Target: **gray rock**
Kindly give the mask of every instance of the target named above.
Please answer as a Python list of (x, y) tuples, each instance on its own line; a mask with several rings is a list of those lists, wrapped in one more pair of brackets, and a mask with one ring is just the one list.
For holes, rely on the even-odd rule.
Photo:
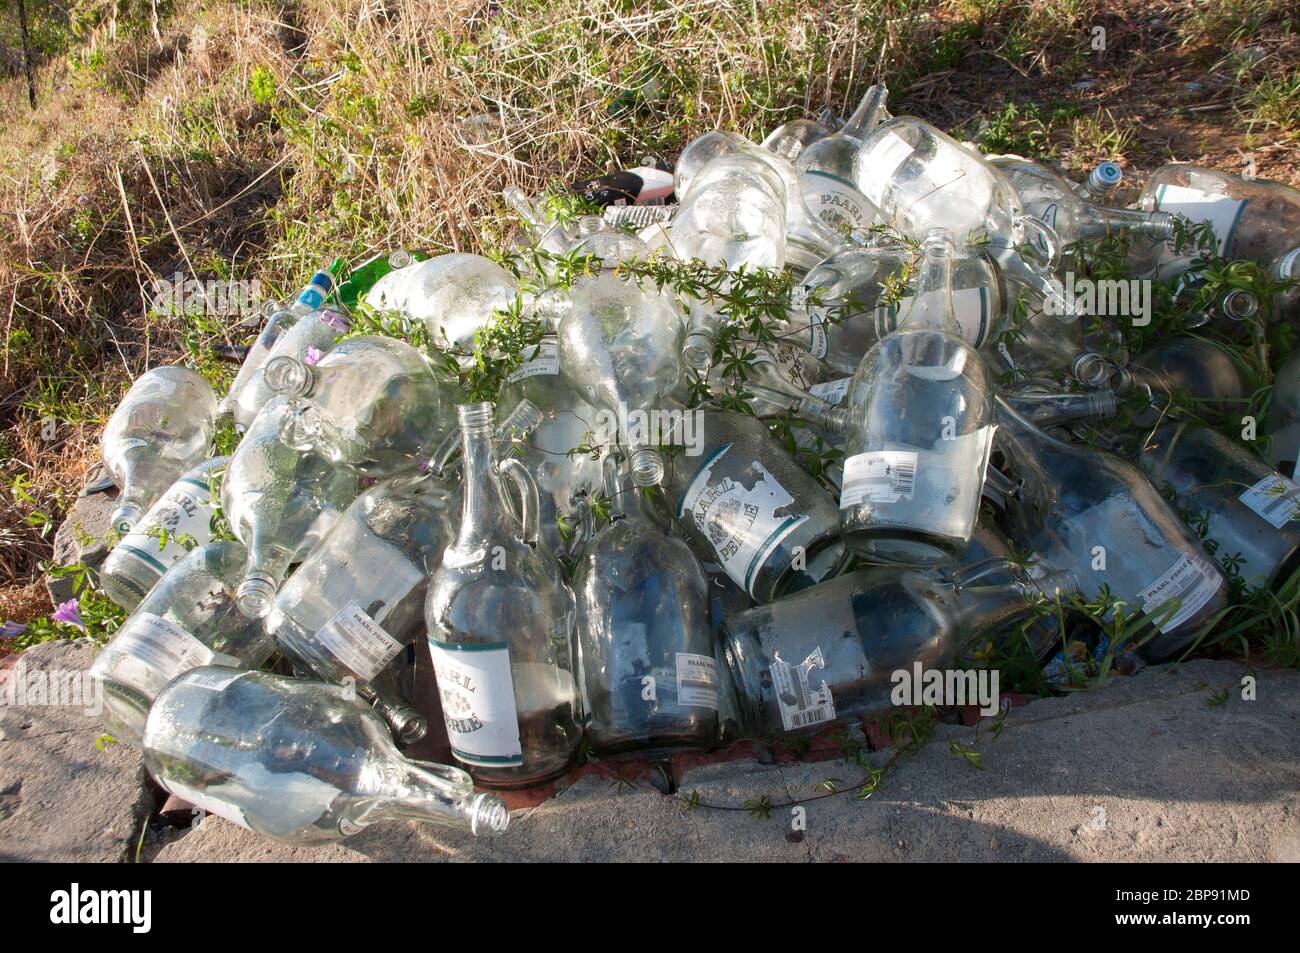
[[(96, 568), (108, 557), (111, 528), (111, 515), (117, 504), (117, 492), (106, 492), (77, 497), (55, 535), (53, 546), (53, 563), (57, 566), (69, 566), (82, 564), (92, 569)], [(52, 600), (57, 605), (76, 596), (74, 579), (68, 578), (56, 578), (47, 574), (46, 586)]]
[(98, 694), (81, 677), (91, 661), (92, 642), (84, 640), (39, 644), (23, 654), (16, 665), (0, 675), (0, 786), (0, 861), (17, 860), (45, 862), (118, 862), (131, 857), (145, 817), (153, 807), (153, 798), (145, 792), (141, 757), (136, 750), (117, 744), (98, 749), (95, 742), (106, 731), (92, 712)]

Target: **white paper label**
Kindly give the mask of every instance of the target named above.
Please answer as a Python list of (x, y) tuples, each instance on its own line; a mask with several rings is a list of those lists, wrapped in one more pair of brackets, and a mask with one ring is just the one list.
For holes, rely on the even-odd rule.
[(840, 505), (841, 510), (866, 502), (881, 503), (893, 503), (903, 499), (912, 500), (919, 457), (918, 452), (904, 451), (874, 451), (852, 456), (845, 460)]
[(785, 538), (808, 519), (807, 515), (777, 515), (776, 511), (790, 506), (794, 501), (792, 496), (757, 460), (750, 464), (749, 471), (757, 475), (751, 490), (728, 477), (713, 481), (712, 467), (730, 451), (732, 444), (726, 444), (703, 464), (686, 489), (678, 509), (679, 517), (690, 513), (695, 528), (710, 542), (729, 577), (752, 595), (752, 586), (765, 562)]
[(914, 149), (906, 140), (891, 131), (880, 137), (873, 145), (869, 153), (861, 160), (862, 164), (869, 172), (868, 181), (859, 183), (860, 190), (875, 205), (879, 208), (884, 191), (893, 174), (912, 154)]
[(1179, 606), (1169, 618), (1161, 623), (1160, 632), (1169, 633), (1196, 613), (1212, 598), (1219, 587), (1221, 578), (1214, 566), (1205, 559), (1183, 554), (1171, 568), (1152, 584), (1138, 593), (1145, 613), (1152, 614), (1171, 599), (1179, 598)]
[(553, 340), (544, 340), (539, 343), (529, 359), (507, 377), (507, 383), (515, 383), (521, 380), (537, 376), (554, 376), (559, 374), (559, 364), (557, 343)]
[(1194, 224), (1209, 222), (1218, 241), (1216, 254), (1226, 257), (1229, 253), (1237, 224), (1247, 203), (1224, 195), (1207, 193), (1200, 190), (1176, 185), (1162, 185), (1157, 189), (1155, 206), (1158, 210), (1184, 216)]
[(184, 543), (200, 546), (211, 541), (211, 492), (208, 484), (184, 477), (160, 500), (151, 507), (142, 520), (116, 546), (158, 579), (189, 552)]
[(802, 185), (806, 204), (809, 210), (827, 226), (838, 233), (851, 229), (866, 229), (873, 224), (874, 212), (864, 195), (852, 184), (834, 175), (813, 169), (804, 171)]
[(220, 817), (248, 830), (253, 830), (244, 816), (242, 809), (170, 778), (160, 782), (170, 793), (205, 813)]
[(811, 394), (829, 403), (837, 405), (841, 403), (847, 395), (849, 387), (852, 381), (852, 376), (813, 385), (809, 390)]
[[(989, 294), (986, 288), (979, 287), (952, 290), (952, 299), (954, 314), (964, 339), (974, 347), (981, 347), (986, 340), (991, 323)], [(910, 313), (915, 300), (914, 296), (909, 295), (896, 302), (876, 308), (876, 319), (883, 322), (889, 330), (894, 330), (906, 320)]]
[(114, 652), (131, 655), (168, 680), (184, 672), (206, 665), (240, 665), (239, 661), (229, 656), (214, 652), (191, 634), (168, 620), (152, 613), (136, 611), (108, 646)]
[(1300, 246), (1290, 252), (1279, 262), (1278, 269), (1278, 276), (1282, 279), (1296, 277), (1297, 263), (1300, 263)]
[(819, 646), (801, 664), (793, 666), (777, 657), (770, 667), (773, 691), (778, 703), (784, 730), (789, 731), (805, 728), (833, 720), (835, 716), (835, 707), (831, 691), (824, 679), (818, 679), (819, 685), (812, 686), (810, 677), (813, 671), (826, 668), (824, 657)]
[(678, 652), (676, 658), (677, 703), (683, 707), (705, 707), (716, 710), (718, 706), (718, 676), (716, 660), (710, 656)]
[(350, 602), (316, 633), (316, 641), (336, 659), (353, 672), (368, 681), (379, 675), (404, 647), (393, 638), (354, 602)]
[(1279, 475), (1271, 475), (1261, 480), (1242, 494), (1240, 498), (1244, 504), (1276, 528), (1281, 528), (1289, 522), (1300, 517), (1300, 485)]
[(523, 760), (508, 643), (452, 644), (430, 640), (429, 644), (450, 743), (455, 757), (465, 764), (487, 767), (519, 766)]

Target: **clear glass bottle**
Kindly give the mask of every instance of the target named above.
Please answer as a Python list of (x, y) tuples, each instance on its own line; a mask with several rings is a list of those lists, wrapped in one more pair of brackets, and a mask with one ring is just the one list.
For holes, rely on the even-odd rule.
[(927, 236), (914, 305), (904, 325), (873, 347), (856, 371), (845, 402), (845, 462), (839, 512), (846, 542), (859, 553), (876, 560), (907, 565), (930, 565), (963, 550), (974, 526), (993, 436), (993, 378), (979, 353), (962, 338), (954, 316), (951, 295), (951, 273), (954, 244), (950, 233), (938, 228)]
[(457, 350), (464, 364), (472, 363), (476, 333), (490, 322), (495, 314), (511, 307), (519, 289), (517, 280), (502, 267), (489, 259), (474, 254), (452, 253), (434, 257), (389, 273), (377, 281), (365, 298), (367, 304), (379, 311), (397, 310), (409, 318), (424, 323), (430, 341), (440, 346)]
[(1275, 293), (1271, 301), (1272, 309), (1268, 317), (1270, 321), (1297, 323), (1300, 319), (1300, 244), (1280, 253), (1267, 270), (1271, 281), (1288, 284)]
[(1113, 196), (1123, 180), (1123, 171), (1116, 163), (1109, 161), (1102, 161), (1092, 169), (1084, 181), (1074, 186), (1076, 192), (1096, 202), (1105, 202)]
[[(525, 441), (514, 450), (535, 478), (540, 494), (539, 526), (543, 541), (551, 552), (561, 554), (582, 542), (588, 501), (603, 485), (599, 460), (593, 457), (600, 422), (597, 409), (585, 401), (560, 373), (557, 340), (551, 334), (526, 353), (524, 362), (508, 377), (499, 394), (501, 406), (511, 406), (525, 399), (537, 407), (543, 418)], [(560, 530), (561, 522), (567, 529), (563, 535)]]
[(1219, 330), (1231, 331), (1234, 324), (1249, 327), (1260, 314), (1260, 302), (1255, 294), (1244, 288), (1217, 288), (1210, 294), (1206, 289), (1207, 280), (1205, 273), (1209, 261), (1191, 256), (1181, 256), (1165, 263), (1158, 269), (1157, 279), (1170, 285), (1174, 307), (1180, 311), (1182, 327), (1190, 330), (1215, 323)]
[(719, 629), (727, 667), (736, 691), (742, 732), (753, 739), (776, 740), (790, 734), (814, 732), (831, 723), (886, 713), (894, 709), (895, 673), (951, 669), (959, 651), (977, 637), (1031, 613), (1035, 603), (1072, 592), (1077, 584), (1068, 573), (1055, 573), (1036, 580), (1022, 578), (1010, 583), (980, 584), (980, 570), (940, 574), (897, 567), (877, 567), (848, 573), (788, 597), (729, 618)]
[(1300, 457), (1300, 348), (1296, 348), (1279, 369), (1274, 381), (1274, 387), (1270, 400), (1267, 419), (1269, 441), (1266, 459), (1275, 468), (1287, 475), (1294, 475), (1297, 461)]
[(417, 349), (395, 338), (367, 335), (343, 341), (314, 364), (286, 355), (274, 357), (266, 365), (266, 382), (272, 391), (288, 399), (291, 409), (282, 438), (295, 449), (318, 453), (336, 467), (349, 468), (369, 477), (381, 478), (417, 468), (452, 431), (451, 410), (459, 396), (458, 384), (445, 378)]
[(784, 156), (792, 162), (796, 161), (800, 153), (812, 143), (833, 133), (844, 125), (844, 121), (835, 116), (834, 111), (828, 108), (821, 111), (815, 120), (803, 117), (783, 123), (766, 136), (760, 145), (775, 153)]
[[(1038, 163), (1015, 156), (995, 156), (988, 160), (1007, 177), (1017, 192), (1025, 212), (1043, 222), (1055, 231), (1064, 250), (1082, 241), (1093, 241), (1124, 232), (1159, 241), (1167, 241), (1174, 236), (1174, 217), (1166, 212), (1134, 210), (1104, 206), (1079, 195), (1074, 185), (1050, 169)], [(1048, 254), (1047, 246), (1040, 246), (1040, 253)]]
[(1117, 374), (1115, 388), (1118, 394), (1141, 393), (1145, 402), (1149, 397), (1149, 406), (1132, 412), (1133, 422), (1139, 426), (1149, 426), (1168, 410), (1176, 398), (1187, 402), (1192, 412), (1197, 414), (1230, 415), (1245, 413), (1249, 406), (1253, 391), (1242, 368), (1231, 354), (1216, 342), (1203, 338), (1184, 337), (1174, 339), (1143, 352)]
[(297, 323), (299, 316), (276, 302), (268, 302), (266, 321), (251, 345), (238, 372), (227, 393), (218, 403), (218, 418), (233, 418), (234, 410), (240, 395), (267, 359), (279, 337)]
[(350, 330), (349, 318), (341, 311), (332, 308), (300, 316), (293, 325), (279, 335), (264, 361), (253, 372), (237, 393), (232, 392), (230, 408), (237, 430), (246, 431), (259, 412), (276, 394), (266, 379), (266, 372), (273, 360), (280, 357), (292, 358), (297, 361), (316, 361), (334, 347), (339, 337)]
[[(425, 612), (430, 648), (452, 751), (483, 786), (520, 787), (536, 785), (564, 771), (575, 754), (581, 735), (572, 596), (564, 584), (555, 557), (538, 544), (538, 490), (526, 468), (514, 457), (498, 461), (493, 436), (493, 404), (478, 403), (459, 406), (463, 468), (463, 509), (458, 534), (429, 583)], [(522, 533), (504, 493), (503, 477), (514, 482), (522, 500)]]
[(212, 387), (199, 375), (186, 367), (171, 366), (152, 369), (137, 378), (107, 422), (100, 441), (104, 468), (120, 491), (117, 507), (111, 517), (113, 529), (124, 534), (130, 530), (153, 502), (185, 472), (203, 461), (209, 454), (215, 430), (217, 399)]
[[(1137, 203), (1144, 211), (1160, 211), (1184, 217), (1194, 224), (1209, 223), (1216, 240), (1215, 253), (1224, 258), (1252, 260), (1267, 265), (1281, 252), (1295, 245), (1295, 236), (1300, 233), (1300, 191), (1284, 184), (1260, 179), (1249, 180), (1216, 170), (1183, 164), (1170, 164), (1160, 168), (1149, 178)], [(1163, 250), (1166, 258), (1174, 253), (1167, 245)]]
[[(532, 199), (516, 186), (509, 186), (501, 194), (505, 202), (521, 219), (523, 226), (515, 238), (515, 243), (522, 251), (527, 252), (534, 248), (546, 255), (562, 255), (567, 252), (575, 236), (567, 226), (554, 220)], [(552, 268), (549, 262), (543, 260), (541, 270), (548, 274)], [(528, 267), (532, 264), (525, 261), (524, 265)]]
[(1075, 573), (1083, 598), (1097, 601), (1106, 590), (1123, 605), (1123, 611), (1144, 613), (1152, 622), (1134, 636), (1148, 662), (1166, 659), (1188, 648), (1205, 625), (1227, 605), (1227, 587), (1220, 572), (1156, 488), (1136, 466), (1111, 453), (1058, 441), (1036, 428), (998, 398), (998, 443), (1013, 477), (1020, 482), (1007, 499), (1007, 515), (1013, 541), (1034, 551), (1050, 566)]
[(359, 477), (353, 472), (336, 468), (318, 454), (291, 449), (279, 437), (292, 411), (284, 398), (276, 398), (261, 411), (232, 455), (222, 482), (221, 506), (234, 534), (248, 548), (248, 561), (243, 581), (237, 590), (239, 608), (252, 618), (262, 618), (268, 613), (291, 563), (306, 555), (360, 492)]
[(1242, 580), (1252, 588), (1280, 589), (1300, 567), (1300, 486), (1282, 476), (1249, 451), (1218, 432), (1208, 428), (1172, 423), (1160, 427), (1145, 442), (1138, 462), (1157, 486), (1168, 486), (1180, 511), (1204, 529), (1203, 539), (1215, 542), (1214, 555), (1222, 562), (1229, 560)]
[[(369, 488), (352, 503), (282, 587), (266, 620), (266, 627), (286, 654), (324, 680), (354, 686), (365, 697), (373, 700), (401, 743), (418, 742), (427, 729), (424, 717), (387, 684), (377, 681), (424, 630), (424, 604), (428, 581), (453, 537), (452, 524), (460, 503), (459, 487), (446, 480), (443, 469), (455, 446), (449, 439), (426, 473), (398, 476)], [(538, 421), (538, 409), (523, 401), (498, 428), (497, 439), (510, 439), (512, 433), (527, 434)]]
[(878, 219), (879, 209), (854, 184), (854, 163), (863, 141), (880, 123), (888, 92), (884, 83), (877, 83), (869, 88), (855, 111), (837, 132), (819, 139), (791, 159), (795, 162), (805, 200), (811, 210), (823, 223), (839, 232), (869, 229)]
[(407, 759), (398, 753), (381, 717), (341, 686), (207, 665), (177, 679), (160, 695), (149, 716), (144, 735), (144, 761), (149, 772), (164, 789), (192, 805), (260, 834), (291, 843), (312, 844), (338, 840), (384, 820), (418, 820), (464, 829), (482, 837), (502, 834), (509, 824), (509, 811), (497, 796), (474, 792), (469, 776), (457, 768)]
[(185, 557), (191, 548), (211, 541), (212, 493), (214, 478), (224, 471), (228, 457), (215, 457), (186, 472), (153, 504), (127, 535), (114, 546), (98, 573), (102, 588), (115, 603), (131, 611), (159, 581), (170, 567)]
[(718, 729), (718, 679), (707, 597), (708, 583), (698, 560), (682, 540), (669, 538), (647, 510), (653, 504), (622, 478), (616, 456), (605, 456), (605, 492), (610, 501), (611, 520), (584, 549), (573, 575), (587, 740), (596, 753), (606, 754), (635, 749), (708, 748), (714, 743)]
[(1088, 387), (1099, 388), (1122, 378), (1121, 368), (1086, 343), (1083, 321), (1065, 325), (1038, 310), (1017, 325), (1014, 333), (1002, 335), (995, 341), (987, 342), (985, 352), (994, 363), (1014, 372), (1015, 376), (1031, 379), (1054, 376), (1071, 377)]
[(664, 490), (675, 514), (701, 558), (716, 560), (731, 579), (757, 602), (769, 602), (783, 594), (827, 578), (840, 569), (848, 555), (839, 540), (839, 519), (833, 498), (775, 441), (764, 422), (748, 415), (705, 408), (699, 411), (697, 426), (703, 437), (697, 455), (675, 454), (670, 458)]
[[(608, 242), (592, 247), (602, 261), (600, 273), (581, 282), (573, 291), (571, 308), (560, 323), (557, 338), (560, 371), (571, 386), (591, 405), (600, 409), (605, 422), (617, 422), (617, 436), (629, 452), (632, 477), (637, 486), (655, 485), (663, 478), (663, 457), (648, 436), (638, 439), (631, 426), (621, 425), (632, 414), (646, 414), (664, 408), (666, 399), (677, 387), (681, 374), (681, 353), (684, 316), (672, 295), (625, 279), (616, 273), (618, 262)], [(623, 254), (636, 252), (642, 244), (622, 235)]]
[(165, 685), (179, 674), (195, 667), (212, 664), (255, 668), (268, 660), (275, 646), (258, 619), (250, 619), (237, 610), (235, 593), (247, 554), (242, 545), (233, 541), (218, 541), (198, 547), (170, 568), (158, 584), (138, 605), (96, 657), (89, 672), (101, 687), (103, 702), (102, 721), (119, 741), (138, 745), (151, 704)]

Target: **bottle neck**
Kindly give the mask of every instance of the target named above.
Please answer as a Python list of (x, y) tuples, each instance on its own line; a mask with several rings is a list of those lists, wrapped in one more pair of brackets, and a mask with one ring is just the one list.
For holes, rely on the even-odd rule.
[(1113, 417), (1118, 406), (1114, 392), (1108, 389), (1082, 393), (1063, 393), (1014, 396), (1007, 399), (1024, 418), (1040, 427), (1048, 427), (1081, 420)]
[(955, 593), (958, 627), (966, 637), (1004, 625), (1030, 614), (1038, 602), (1062, 599), (1079, 590), (1078, 580), (1070, 572), (1053, 572), (1036, 579), (1018, 579), (1006, 584), (958, 586)]
[(923, 256), (916, 282), (916, 290), (911, 309), (898, 329), (909, 330), (925, 329), (942, 331), (961, 336), (961, 330), (956, 318), (952, 295), (952, 265), (955, 254), (955, 244), (950, 233), (943, 229), (934, 229), (925, 237)]
[(1080, 237), (1087, 239), (1101, 238), (1122, 231), (1160, 241), (1166, 241), (1172, 238), (1174, 233), (1174, 219), (1171, 213), (1109, 207), (1089, 201), (1085, 203), (1087, 210), (1086, 220), (1080, 226)]
[(414, 761), (396, 755), (402, 766), (384, 785), (383, 797), (362, 819), (365, 823), (401, 819), (431, 822), (467, 827), (477, 836), (495, 836), (504, 833), (509, 823), (509, 810), (501, 800), (494, 795), (474, 792), (471, 778), (464, 771), (446, 766)]
[(487, 540), (516, 535), (518, 529), (510, 521), (497, 470), (496, 439), (492, 403), (461, 405), (458, 410), (460, 422), (463, 482), (462, 518), (457, 547), (463, 549), (472, 549)]
[(857, 108), (840, 129), (840, 134), (857, 139), (865, 138), (879, 125), (887, 97), (888, 91), (884, 83), (877, 83), (870, 87)]

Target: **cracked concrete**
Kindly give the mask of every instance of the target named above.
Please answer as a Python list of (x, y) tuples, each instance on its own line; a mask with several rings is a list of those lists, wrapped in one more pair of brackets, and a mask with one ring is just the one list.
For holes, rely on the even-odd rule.
[[(1151, 668), (1093, 691), (1037, 701), (1011, 711), (996, 738), (988, 720), (975, 727), (942, 724), (923, 751), (904, 758), (869, 798), (829, 793), (861, 782), (862, 769), (839, 760), (776, 763), (750, 758), (684, 766), (678, 773), (676, 798), (663, 796), (644, 776), (629, 784), (618, 780), (619, 766), (602, 763), (538, 806), (516, 811), (506, 837), (489, 841), (427, 825), (384, 822), (338, 844), (301, 849), (275, 843), (216, 818), (152, 839), (143, 856), (158, 861), (762, 861), (799, 862), (939, 860), (1300, 861), (1300, 671), (1258, 670), (1255, 701), (1242, 698), (1241, 679), (1251, 672), (1236, 663), (1203, 661)], [(65, 711), (49, 731), (0, 740), (0, 853), (10, 859), (121, 860), (151, 801), (140, 784), (139, 756), (122, 750), (96, 751), (97, 722)], [(89, 653), (77, 644), (33, 649), (28, 658), (68, 666)], [(981, 770), (953, 752), (953, 744), (978, 751)], [(765, 798), (770, 806), (764, 818), (744, 807)], [(873, 768), (890, 761), (891, 751), (869, 753)], [(701, 805), (689, 810), (682, 801), (697, 797)], [(786, 802), (808, 798), (797, 812)]]

